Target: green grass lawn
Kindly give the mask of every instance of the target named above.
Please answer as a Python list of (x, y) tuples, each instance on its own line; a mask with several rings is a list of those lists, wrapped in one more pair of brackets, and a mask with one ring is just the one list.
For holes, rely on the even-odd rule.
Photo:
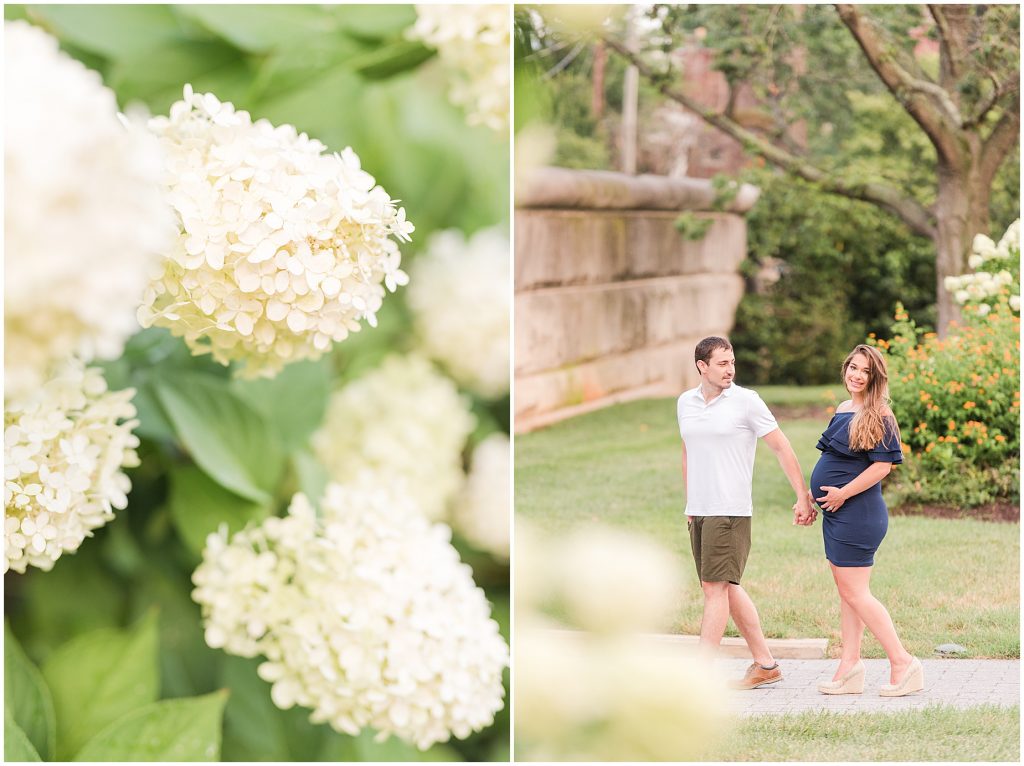
[(778, 716), (760, 716), (744, 720), (724, 737), (722, 743), (704, 756), (707, 761), (815, 761), (825, 763), (851, 761), (994, 761), (1019, 762), (1019, 707), (1007, 708), (986, 706), (960, 710), (939, 706), (918, 711), (851, 714), (817, 712)]
[[(691, 588), (682, 595), (674, 630), (686, 634), (698, 634), (702, 603), (687, 538), (674, 398), (630, 402), (576, 418), (530, 434), (518, 435), (515, 441), (515, 506), (517, 517), (528, 520), (546, 534), (561, 535), (576, 525), (601, 522), (652, 535), (676, 552), (691, 579)], [(887, 536), (877, 555), (872, 590), (886, 604), (909, 651), (927, 658), (938, 644), (952, 642), (964, 645), (970, 657), (1019, 657), (1019, 525), (961, 519), (933, 519), (915, 516), (892, 516)], [(759, 443), (754, 476), (753, 544), (743, 583), (757, 605), (767, 637), (828, 637), (834, 650), (839, 638), (838, 598), (823, 551), (820, 520), (810, 528), (791, 526), (794, 495), (770, 450)], [(819, 454), (814, 447), (829, 418), (824, 409), (830, 388), (764, 387), (758, 391), (780, 415), (780, 424), (791, 441), (807, 478)], [(864, 643), (865, 657), (885, 657), (869, 632)], [(787, 408), (802, 408), (798, 420), (782, 417)], [(807, 408), (820, 405), (821, 416), (807, 417)], [(738, 635), (730, 622), (729, 635)]]

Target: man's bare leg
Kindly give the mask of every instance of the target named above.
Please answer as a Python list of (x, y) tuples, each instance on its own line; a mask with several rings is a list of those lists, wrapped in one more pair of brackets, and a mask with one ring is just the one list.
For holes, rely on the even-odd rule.
[(701, 624), (700, 645), (705, 648), (716, 650), (720, 645), (729, 618), (730, 604), (728, 589), (729, 582), (701, 582), (704, 595), (704, 604)]
[(775, 663), (763, 633), (756, 608), (749, 596), (741, 586), (737, 584), (728, 583), (728, 590), (729, 612), (737, 628), (747, 644), (755, 661), (764, 667), (772, 667)]

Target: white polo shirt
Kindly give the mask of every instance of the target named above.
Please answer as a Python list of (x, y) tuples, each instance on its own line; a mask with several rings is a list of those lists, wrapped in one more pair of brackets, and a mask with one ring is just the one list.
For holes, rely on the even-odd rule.
[(686, 450), (687, 462), (686, 488), (687, 496), (686, 514), (697, 516), (751, 516), (753, 470), (757, 439), (779, 428), (775, 418), (757, 393), (733, 384), (718, 397), (706, 404), (699, 386), (683, 393), (677, 400), (677, 419)]

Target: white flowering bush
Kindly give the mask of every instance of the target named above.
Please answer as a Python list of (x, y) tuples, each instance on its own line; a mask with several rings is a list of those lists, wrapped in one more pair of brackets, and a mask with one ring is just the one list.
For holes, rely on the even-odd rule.
[(508, 560), (510, 551), (510, 511), (512, 498), (510, 469), (512, 461), (510, 440), (506, 434), (495, 433), (482, 440), (473, 450), (469, 474), (453, 513), (453, 526), (473, 545), (494, 555), (503, 560)]
[[(507, 399), (486, 397), (423, 355), (407, 296), (405, 265), (418, 256), (406, 210), (422, 235), (501, 226), (507, 217), (507, 155), (493, 135), (468, 125), (431, 60), (435, 51), (409, 36), (417, 17), (413, 6), (14, 6), (7, 8), (6, 41), (5, 362), (5, 761), (508, 761), (509, 607)], [(494, 522), (475, 544), (443, 523), (473, 494), (471, 525)], [(493, 482), (505, 462), (503, 496), (469, 492), (468, 471)], [(504, 456), (476, 446), (494, 432), (506, 442)], [(505, 553), (488, 548), (505, 523)]]
[(418, 18), (410, 34), (436, 49), (451, 79), (450, 96), (452, 102), (466, 109), (468, 122), (472, 125), (482, 124), (496, 131), (507, 130), (509, 118), (510, 73), (509, 52), (511, 33), (510, 7), (506, 5), (424, 5), (416, 5)]
[(467, 239), (460, 231), (450, 230), (433, 235), (424, 254), (410, 268), (413, 281), (407, 293), (422, 351), (440, 363), (460, 384), (486, 398), (497, 398), (509, 391), (511, 284), (511, 256), (509, 238), (500, 228), (480, 230)]
[(388, 357), (375, 369), (348, 384), (331, 396), (323, 424), (311, 440), (315, 453), (333, 480), (346, 483), (367, 469), (389, 479), (404, 481), (412, 489), (423, 512), (431, 519), (443, 519), (465, 479), (462, 463), (462, 451), (476, 422), (466, 398), (460, 394), (452, 381), (439, 373), (427, 360), (415, 355)]
[(242, 376), (274, 376), (287, 362), (319, 357), (335, 342), (360, 329), (360, 319), (374, 325), (387, 288), (393, 291), (408, 280), (401, 268), (397, 241), (407, 241), (414, 227), (382, 188), (360, 166), (359, 158), (349, 147), (339, 154), (325, 154), (325, 146), (289, 125), (275, 126), (209, 94), (197, 94), (186, 84), (182, 99), (172, 106), (169, 117), (157, 117), (149, 122), (166, 155), (165, 176), (171, 202), (181, 224), (177, 241), (169, 253), (162, 275), (147, 288), (138, 316), (143, 325), (165, 326), (185, 340), (194, 353), (210, 353), (218, 363), (240, 362)]
[(998, 244), (986, 235), (978, 234), (972, 244), (972, 252), (968, 259), (968, 266), (975, 271), (963, 275), (945, 277), (944, 288), (951, 293), (959, 305), (977, 305), (977, 312), (982, 316), (989, 313), (994, 301), (1008, 302), (1013, 311), (1020, 312), (1020, 223), (1019, 218), (1009, 226)]
[(157, 185), (160, 174), (160, 151), (142, 129), (120, 121), (114, 94), (103, 85), (98, 74), (58, 50), (58, 41), (40, 29), (18, 20), (4, 23), (5, 59), (5, 234), (5, 391), (8, 396), (27, 392), (41, 385), (55, 366), (74, 353), (87, 360), (118, 358), (128, 337), (138, 330), (134, 311), (148, 278), (147, 271), (171, 240), (171, 216)]
[(209, 536), (203, 562), (193, 575), (195, 600), (202, 605), (208, 644), (245, 657), (263, 655), (258, 674), (273, 684), (272, 697), (278, 707), (304, 706), (313, 709), (311, 718), (353, 735), (370, 725), (383, 737), (393, 734), (424, 749), (453, 735), (461, 739), (491, 723), (503, 703), (502, 671), (508, 660), (508, 650), (489, 614), (489, 605), (450, 543), (450, 531), (443, 524), (431, 524), (406, 494), (384, 489), (378, 479), (364, 477), (349, 486), (330, 484), (322, 501), (320, 519), (304, 495), (295, 496), (285, 518), (271, 518), (228, 539), (226, 531)]
[(49, 571), (63, 554), (74, 552), (92, 532), (114, 518), (114, 509), (125, 509), (131, 483), (122, 469), (138, 465), (138, 438), (132, 434), (137, 409), (130, 403), (134, 390), (110, 392), (100, 370), (71, 361), (34, 393), (5, 403), (4, 455), (5, 465), (4, 573), (10, 570), (23, 573), (29, 565)]

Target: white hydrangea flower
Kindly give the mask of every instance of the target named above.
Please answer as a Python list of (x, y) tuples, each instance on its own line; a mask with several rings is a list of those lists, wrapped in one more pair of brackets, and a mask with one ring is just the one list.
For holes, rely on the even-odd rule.
[(510, 385), (510, 314), (511, 308), (510, 267), (511, 259), (509, 238), (500, 227), (477, 231), (468, 241), (459, 230), (447, 230), (432, 236), (425, 253), (417, 259), (410, 270), (412, 278), (406, 301), (412, 310), (422, 350), (438, 362), (463, 386), (487, 398), (496, 398), (508, 393)]
[(85, 359), (119, 357), (126, 339), (138, 329), (134, 310), (149, 278), (148, 270), (173, 237), (172, 219), (160, 189), (161, 159), (156, 142), (142, 129), (120, 121), (114, 93), (104, 87), (98, 74), (60, 51), (56, 39), (22, 20), (4, 23), (5, 51), (5, 374), (6, 396), (17, 396), (39, 387), (60, 361), (75, 353)]
[(587, 630), (606, 632), (665, 629), (674, 611), (678, 609), (685, 584), (679, 562), (671, 552), (649, 537), (601, 525), (590, 525), (573, 530), (560, 544), (561, 548), (556, 558), (554, 586), (558, 588), (566, 611), (573, 623)]
[(503, 433), (494, 433), (480, 442), (473, 451), (469, 476), (453, 515), (453, 524), (466, 539), (483, 550), (487, 551), (504, 560), (509, 559), (510, 545), (510, 505), (512, 497), (510, 476), (511, 456), (510, 439)]
[(510, 70), (509, 53), (511, 34), (510, 8), (506, 5), (416, 5), (417, 20), (409, 35), (437, 49), (440, 58), (453, 80), (449, 95), (452, 102), (465, 108), (469, 125), (482, 124), (496, 131), (507, 131), (509, 116)]
[(70, 361), (55, 376), (30, 395), (5, 403), (5, 540), (4, 573), (11, 569), (23, 574), (29, 564), (48, 571), (63, 553), (75, 551), (87, 536), (114, 517), (113, 509), (125, 509), (131, 482), (121, 469), (140, 464), (134, 450), (140, 443), (131, 430), (138, 425), (135, 408), (130, 402), (135, 390), (109, 392), (99, 368), (87, 368), (80, 361)]
[(329, 401), (323, 427), (312, 438), (313, 449), (333, 480), (345, 483), (367, 469), (392, 479), (404, 480), (418, 503), (430, 519), (442, 519), (465, 479), (462, 464), (462, 450), (476, 423), (466, 398), (460, 395), (452, 381), (440, 374), (422, 356), (389, 356), (381, 365), (333, 394)]
[(624, 634), (609, 636), (548, 629), (533, 617), (517, 615), (515, 713), (517, 750), (526, 760), (559, 762), (618, 761), (650, 762), (698, 760), (726, 729), (728, 691), (722, 672), (708, 658), (655, 638)]
[(251, 121), (250, 115), (209, 94), (197, 94), (186, 84), (183, 99), (171, 107), (170, 116), (149, 121), (166, 154), (166, 181), (180, 231), (160, 276), (148, 288), (138, 315), (142, 324), (164, 326), (183, 338), (195, 354), (210, 353), (219, 363), (243, 362), (242, 377), (273, 376), (288, 362), (319, 358), (333, 343), (360, 329), (360, 319), (374, 325), (386, 291), (407, 283), (396, 241), (407, 241), (414, 227), (388, 195), (361, 166), (351, 147), (338, 154), (326, 154), (324, 145), (287, 124), (276, 127), (266, 120)]
[[(982, 234), (977, 234), (972, 243), (972, 250), (975, 258), (977, 258), (979, 265), (994, 257), (998, 257), (996, 245), (991, 238)], [(972, 265), (972, 269), (977, 267)]]
[(450, 542), (450, 528), (428, 522), (411, 498), (366, 474), (349, 486), (328, 484), (319, 519), (305, 496), (296, 494), (285, 518), (271, 518), (228, 539), (226, 529), (209, 537), (202, 562), (193, 575), (193, 598), (202, 606), (207, 644), (233, 654), (265, 657), (258, 674), (272, 684), (272, 701), (283, 710), (297, 705), (313, 709), (309, 720), (355, 736), (366, 726), (377, 730), (379, 740), (392, 734), (423, 749), (452, 736), (462, 738), (489, 725), (503, 704), (502, 672), (508, 663), (508, 648), (490, 616), (489, 604)]
[(1020, 247), (1020, 219), (1017, 219), (1009, 226), (998, 244), (997, 249), (1003, 258), (1011, 258), (1015, 252), (1019, 257)]
[[(998, 267), (1008, 265), (1019, 273), (1020, 233), (1020, 219), (1010, 224), (997, 246), (988, 236), (979, 233), (972, 242), (972, 252), (968, 259), (968, 265), (977, 271), (961, 275), (945, 277), (943, 284), (946, 290), (952, 294), (955, 302), (961, 305), (978, 303), (980, 316), (986, 316), (992, 307), (989, 299), (996, 298), (1008, 287), (1013, 290), (1019, 278), (1008, 269)], [(1019, 295), (1009, 294), (1008, 302), (1012, 310), (1019, 311)]]

